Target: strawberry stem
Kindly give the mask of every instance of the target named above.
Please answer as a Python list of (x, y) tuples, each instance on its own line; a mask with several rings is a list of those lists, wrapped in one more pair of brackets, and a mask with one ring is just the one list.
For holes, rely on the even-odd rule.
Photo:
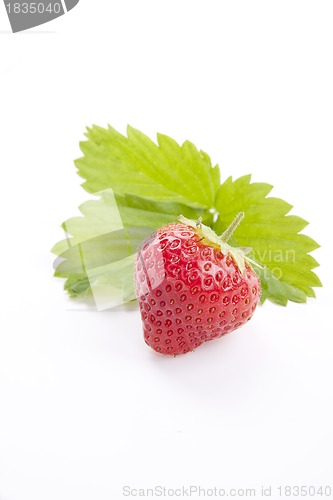
[(230, 238), (244, 217), (244, 212), (239, 212), (238, 214), (230, 225), (223, 233), (220, 237), (223, 242), (227, 243)]

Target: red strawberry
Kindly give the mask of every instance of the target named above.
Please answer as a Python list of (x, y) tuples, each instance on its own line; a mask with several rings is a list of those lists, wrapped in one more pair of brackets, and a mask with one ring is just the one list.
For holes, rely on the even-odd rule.
[(193, 350), (204, 342), (224, 335), (236, 329), (248, 321), (252, 316), (260, 297), (260, 283), (242, 249), (230, 247), (226, 242), (243, 217), (241, 212), (222, 237), (218, 237), (214, 231), (200, 223), (179, 216), (180, 222), (166, 225), (155, 232), (143, 242), (138, 252), (135, 275), (136, 293), (140, 305), (145, 342), (156, 351), (165, 354), (177, 355)]

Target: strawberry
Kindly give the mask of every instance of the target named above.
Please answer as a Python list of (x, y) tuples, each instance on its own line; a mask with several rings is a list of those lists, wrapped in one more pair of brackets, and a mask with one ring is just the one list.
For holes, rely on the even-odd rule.
[(220, 237), (210, 228), (201, 223), (200, 218), (197, 222), (180, 216), (178, 223), (171, 223), (161, 228), (144, 240), (138, 252), (135, 273), (136, 294), (140, 305), (145, 342), (156, 351), (163, 354), (176, 355), (192, 351), (204, 342), (220, 337), (238, 328), (251, 318), (260, 298), (260, 281), (250, 265), (251, 260), (245, 255), (249, 249), (233, 248), (226, 243), (229, 238), (245, 214), (240, 213), (224, 234)]

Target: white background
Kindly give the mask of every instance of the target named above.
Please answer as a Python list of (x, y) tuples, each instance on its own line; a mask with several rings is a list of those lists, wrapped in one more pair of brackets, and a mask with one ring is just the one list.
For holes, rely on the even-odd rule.
[[(331, 190), (333, 113), (333, 5), (331, 1), (175, 1), (82, 0), (70, 13), (48, 24), (25, 33), (11, 34), (4, 6), (0, 2), (0, 151), (1, 185), (0, 484), (0, 500), (121, 500), (123, 485), (145, 489), (159, 484), (168, 488), (191, 485), (226, 488), (256, 488), (258, 498), (262, 485), (333, 485), (332, 324)], [(66, 298), (61, 280), (53, 278), (51, 246), (63, 237), (60, 222), (78, 213), (78, 205), (90, 196), (82, 190), (73, 162), (80, 154), (78, 143), (83, 139), (85, 127), (94, 123), (105, 127), (109, 123), (124, 133), (127, 122), (153, 137), (159, 131), (182, 141), (189, 138), (221, 165), (222, 178), (252, 173), (254, 180), (274, 184), (273, 195), (282, 197), (294, 205), (293, 212), (312, 222), (305, 231), (323, 246), (313, 254), (322, 265), (318, 270), (324, 286), (307, 305), (290, 304), (286, 309), (266, 303), (246, 327), (181, 358), (165, 358), (154, 353), (143, 343), (138, 310), (117, 309), (101, 312), (82, 308)], [(279, 498), (273, 488), (272, 498)]]

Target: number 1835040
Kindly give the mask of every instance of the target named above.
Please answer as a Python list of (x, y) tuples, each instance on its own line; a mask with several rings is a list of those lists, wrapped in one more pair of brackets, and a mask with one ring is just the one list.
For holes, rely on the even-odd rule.
[(9, 14), (13, 13), (16, 14), (42, 14), (46, 13), (53, 14), (59, 14), (62, 9), (61, 3), (51, 3), (47, 4), (35, 2), (30, 3), (22, 3), (6, 4), (6, 7)]

